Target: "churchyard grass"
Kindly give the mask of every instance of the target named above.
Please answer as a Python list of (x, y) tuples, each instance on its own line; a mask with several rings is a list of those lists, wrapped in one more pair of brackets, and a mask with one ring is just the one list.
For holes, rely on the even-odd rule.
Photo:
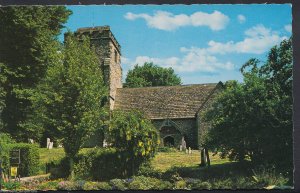
[[(200, 163), (200, 152), (197, 150), (192, 150), (192, 154), (187, 154), (184, 152), (177, 151), (175, 152), (158, 152), (155, 156), (151, 161), (151, 166), (156, 170), (158, 170), (164, 172), (173, 167), (195, 167), (199, 165)], [(65, 156), (65, 154), (63, 148), (55, 148), (51, 149), (41, 148), (39, 149), (40, 157), (40, 162), (41, 166), (42, 166), (49, 162), (59, 160)], [(223, 164), (226, 163), (231, 162), (227, 159), (221, 159), (218, 155), (214, 155), (210, 152), (211, 165)], [(82, 152), (86, 151), (90, 148), (84, 148), (79, 151)]]
[[(199, 166), (200, 162), (200, 152), (197, 150), (192, 150), (192, 154), (187, 154), (184, 152), (179, 152), (181, 151), (175, 152), (158, 152), (155, 157), (151, 160), (151, 164), (154, 169), (159, 170), (163, 172), (171, 168), (176, 166), (179, 167), (194, 167)], [(211, 165), (221, 164), (229, 162), (229, 160), (227, 159), (221, 159), (218, 155), (214, 155), (210, 152)]]

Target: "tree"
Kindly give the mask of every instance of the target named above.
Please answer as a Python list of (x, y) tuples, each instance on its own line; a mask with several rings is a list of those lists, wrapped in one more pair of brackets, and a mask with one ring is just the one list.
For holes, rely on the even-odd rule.
[(42, 127), (46, 129), (55, 129), (62, 142), (66, 155), (70, 163), (70, 169), (71, 175), (73, 170), (73, 161), (83, 143), (93, 131), (103, 128), (104, 122), (107, 118), (107, 111), (108, 105), (103, 106), (103, 101), (107, 95), (107, 90), (103, 81), (101, 70), (98, 64), (97, 56), (94, 49), (90, 49), (90, 43), (86, 37), (81, 43), (70, 33), (66, 39), (64, 49), (57, 56), (57, 58), (48, 69), (45, 78), (37, 88), (36, 92), (31, 98), (36, 109), (35, 117), (32, 121), (32, 124), (38, 123), (42, 123)]
[(263, 65), (258, 59), (250, 59), (241, 69), (244, 79), (243, 84), (236, 81), (228, 81), (225, 85), (225, 89), (218, 97), (212, 109), (205, 113), (205, 119), (211, 122), (212, 126), (206, 138), (205, 143), (211, 148), (215, 148), (220, 151), (222, 156), (226, 156), (234, 160), (242, 161), (248, 159), (257, 164), (267, 163), (285, 167), (287, 169), (292, 169), (292, 98), (292, 54), (291, 39), (280, 42), (280, 47), (276, 46), (272, 48), (268, 55), (268, 61)]
[(150, 120), (146, 119), (143, 114), (137, 111), (131, 111), (127, 112), (118, 110), (113, 112), (109, 127), (109, 139), (113, 146), (115, 147), (122, 157), (124, 161), (124, 168), (127, 169), (127, 174), (132, 175), (137, 171), (140, 165), (148, 160), (153, 157), (159, 142), (157, 130), (155, 128), (152, 124)]
[(56, 38), (71, 12), (64, 7), (58, 6), (10, 6), (10, 7), (0, 7), (0, 62), (5, 70), (0, 72), (5, 76), (6, 81), (0, 86), (0, 90), (4, 91), (4, 108), (1, 116), (4, 126), (1, 130), (12, 134), (10, 135), (19, 141), (27, 141), (27, 138), (35, 138), (35, 132), (30, 132), (22, 125), (26, 120), (31, 111), (31, 103), (28, 98), (29, 98), (31, 91), (44, 76), (51, 56), (57, 51), (58, 42)]
[(181, 80), (175, 73), (174, 75), (174, 70), (171, 68), (163, 68), (153, 64), (154, 63), (147, 63), (147, 62), (142, 66), (135, 65), (134, 69), (128, 71), (124, 86), (125, 87), (138, 87), (159, 86), (168, 86), (179, 85), (181, 84)]

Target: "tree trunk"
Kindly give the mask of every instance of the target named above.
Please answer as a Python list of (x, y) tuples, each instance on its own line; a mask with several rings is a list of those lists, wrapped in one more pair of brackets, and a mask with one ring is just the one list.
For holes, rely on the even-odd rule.
[(200, 158), (201, 156), (201, 161), (200, 166), (202, 167), (206, 166), (206, 160), (205, 149), (203, 148), (201, 148), (201, 154)]
[(207, 158), (206, 162), (207, 160), (207, 165), (210, 166), (210, 162), (209, 153), (207, 148), (203, 148), (205, 149), (206, 160)]
[(70, 168), (69, 172), (70, 176), (69, 177), (71, 180), (75, 178), (74, 167), (74, 158), (73, 157), (69, 157), (69, 168), (70, 166), (69, 170)]

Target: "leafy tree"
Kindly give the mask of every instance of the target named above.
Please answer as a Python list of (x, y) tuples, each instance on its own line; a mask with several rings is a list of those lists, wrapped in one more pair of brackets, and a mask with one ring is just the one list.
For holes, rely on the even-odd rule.
[(181, 80), (175, 73), (174, 75), (174, 70), (171, 68), (163, 68), (153, 64), (154, 63), (147, 63), (147, 62), (142, 66), (135, 65), (134, 69), (128, 71), (124, 86), (125, 87), (138, 87), (159, 86), (168, 86), (179, 85), (181, 84)]
[(58, 6), (10, 6), (10, 7), (0, 7), (0, 62), (5, 70), (1, 72), (6, 80), (0, 87), (4, 100), (5, 105), (1, 116), (4, 126), (4, 131), (9, 132), (13, 137), (19, 141), (27, 140), (28, 137), (34, 138), (34, 132), (28, 133), (26, 128), (22, 125), (31, 111), (31, 103), (29, 99), (31, 91), (44, 75), (51, 57), (57, 50), (57, 42), (56, 38), (71, 12), (64, 7)]
[(107, 89), (104, 85), (101, 70), (98, 64), (98, 60), (94, 50), (90, 48), (89, 39), (84, 39), (81, 43), (70, 33), (66, 39), (64, 48), (57, 58), (48, 69), (45, 78), (37, 88), (37, 90), (31, 99), (34, 101), (35, 117), (32, 121), (33, 125), (40, 122), (45, 129), (55, 129), (62, 142), (66, 155), (70, 162), (70, 170), (73, 171), (73, 161), (84, 141), (94, 131), (103, 127), (104, 122), (107, 118), (107, 105), (103, 106), (103, 101), (107, 93)]
[(256, 59), (250, 59), (241, 69), (244, 79), (243, 84), (236, 81), (228, 81), (225, 85), (225, 89), (219, 96), (211, 109), (205, 115), (206, 120), (210, 121), (212, 126), (206, 138), (205, 142), (210, 148), (214, 148), (221, 153), (223, 157), (227, 156), (232, 159), (241, 161), (249, 159), (258, 164), (264, 163), (268, 163), (286, 167), (286, 169), (292, 169), (292, 127), (292, 54), (291, 39), (280, 42), (280, 47), (276, 46), (272, 48), (268, 55), (268, 60), (264, 65)]
[(150, 120), (146, 119), (143, 114), (137, 111), (131, 111), (127, 112), (121, 111), (114, 111), (112, 115), (111, 120), (109, 127), (109, 138), (111, 143), (115, 147), (122, 157), (124, 161), (124, 168), (127, 168), (127, 174), (132, 175), (135, 173), (141, 164), (153, 157), (159, 142), (157, 130), (155, 128), (152, 124)]

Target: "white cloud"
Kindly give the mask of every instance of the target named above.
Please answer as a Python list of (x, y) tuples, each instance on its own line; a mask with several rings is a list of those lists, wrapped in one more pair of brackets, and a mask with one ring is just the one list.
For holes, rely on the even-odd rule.
[(209, 41), (207, 50), (211, 53), (219, 54), (234, 53), (244, 53), (257, 54), (261, 54), (265, 52), (271, 48), (273, 46), (279, 43), (284, 39), (288, 39), (287, 38), (286, 36), (280, 36), (278, 33), (267, 28), (262, 25), (257, 25), (245, 31), (246, 36), (242, 41), (236, 42), (231, 41), (224, 43), (217, 42), (213, 41)]
[(194, 27), (202, 26), (206, 26), (215, 31), (224, 29), (228, 23), (229, 21), (229, 17), (218, 11), (215, 11), (211, 14), (203, 12), (196, 12), (191, 15), (181, 14), (175, 15), (169, 12), (163, 11), (156, 11), (152, 16), (148, 14), (143, 13), (139, 14), (135, 14), (130, 12), (126, 13), (124, 17), (129, 20), (135, 20), (140, 18), (145, 20), (148, 26), (149, 27), (167, 31), (171, 31), (176, 29), (180, 27), (189, 26), (196, 26)]
[(230, 61), (220, 61), (217, 55), (222, 55), (230, 53), (241, 54), (239, 53), (254, 54), (262, 54), (269, 50), (273, 46), (280, 43), (284, 39), (288, 38), (284, 36), (280, 36), (277, 32), (267, 28), (262, 25), (257, 25), (245, 31), (245, 38), (239, 42), (229, 41), (225, 43), (217, 42), (212, 40), (208, 42), (207, 47), (189, 47), (191, 48), (181, 47), (179, 52), (183, 53), (183, 57), (178, 57), (158, 58), (146, 56), (140, 56), (136, 57), (134, 61), (129, 62), (125, 60), (125, 62), (130, 63), (131, 67), (137, 64), (142, 65), (146, 62), (152, 62), (157, 65), (164, 67), (172, 67), (175, 71), (180, 72), (210, 72), (212, 73), (224, 70), (233, 70), (236, 66)]
[(243, 24), (241, 23), (244, 23), (246, 21), (246, 17), (243, 15), (240, 14), (237, 16), (239, 23)]
[(291, 33), (292, 31), (292, 25), (290, 24), (286, 25), (284, 27), (286, 31)]

